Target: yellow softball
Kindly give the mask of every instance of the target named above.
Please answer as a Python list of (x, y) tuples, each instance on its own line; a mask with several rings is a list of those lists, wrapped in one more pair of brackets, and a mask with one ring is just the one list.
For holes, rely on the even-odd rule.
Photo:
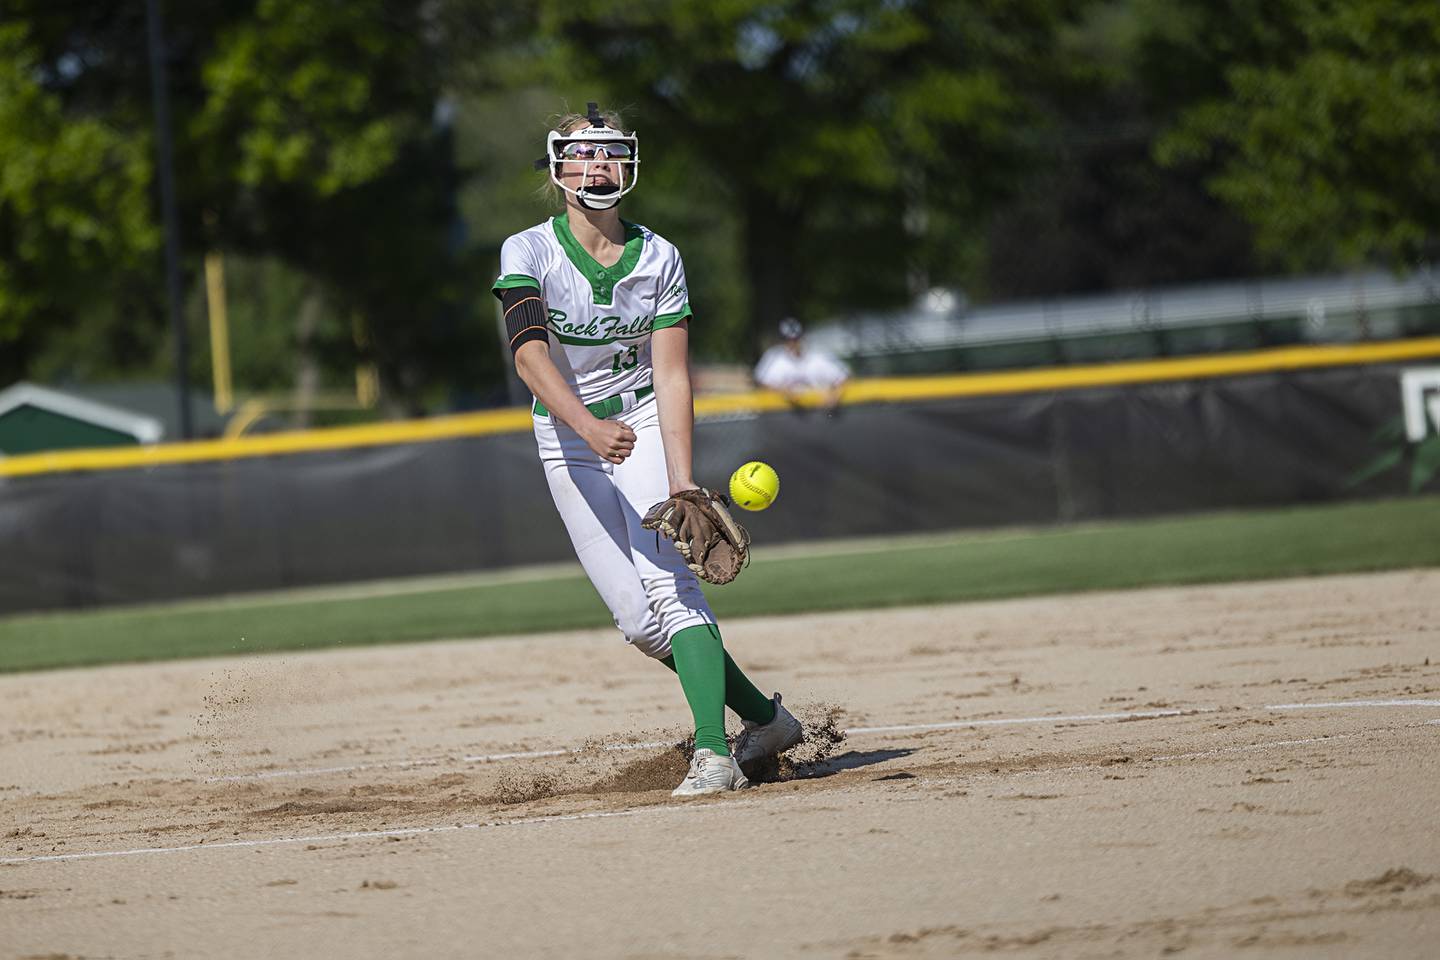
[(733, 473), (729, 482), (729, 494), (732, 502), (746, 510), (757, 511), (765, 509), (771, 505), (778, 495), (779, 479), (775, 470), (768, 464), (758, 461), (752, 461), (744, 464)]

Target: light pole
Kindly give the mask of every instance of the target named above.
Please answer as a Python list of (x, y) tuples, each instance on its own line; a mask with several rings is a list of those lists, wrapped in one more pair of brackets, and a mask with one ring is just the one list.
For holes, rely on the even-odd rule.
[(148, 45), (157, 149), (157, 173), (160, 189), (168, 311), (175, 345), (176, 382), (181, 440), (190, 440), (193, 435), (188, 378), (188, 340), (183, 310), (179, 256), (180, 242), (176, 208), (165, 48), (161, 15), (157, 0), (146, 0)]

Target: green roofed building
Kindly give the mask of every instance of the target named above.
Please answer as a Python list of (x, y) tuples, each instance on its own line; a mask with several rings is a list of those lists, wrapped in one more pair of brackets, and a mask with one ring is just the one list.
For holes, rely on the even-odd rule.
[(120, 408), (23, 382), (0, 391), (0, 456), (12, 456), (36, 452), (79, 448), (147, 444), (161, 440), (165, 428), (159, 420)]

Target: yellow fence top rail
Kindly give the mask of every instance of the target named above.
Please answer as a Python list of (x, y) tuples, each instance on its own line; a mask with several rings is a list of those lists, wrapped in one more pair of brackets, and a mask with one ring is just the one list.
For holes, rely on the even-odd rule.
[[(1335, 366), (1360, 365), (1440, 357), (1440, 336), (1380, 343), (1285, 347), (1252, 352), (991, 373), (859, 379), (849, 382), (844, 391), (844, 403), (900, 402), (951, 397), (1037, 392), (1231, 376)], [(135, 447), (62, 450), (0, 458), (0, 478), (62, 472), (122, 469), (442, 440), (529, 430), (532, 420), (528, 407), (413, 420)], [(769, 390), (698, 396), (695, 405), (699, 416), (780, 410), (789, 405), (782, 396)]]

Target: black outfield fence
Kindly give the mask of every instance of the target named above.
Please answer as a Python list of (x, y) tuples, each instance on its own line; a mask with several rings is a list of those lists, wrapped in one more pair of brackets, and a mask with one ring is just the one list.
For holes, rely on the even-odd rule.
[[(926, 530), (1041, 524), (1394, 495), (1409, 491), (1409, 475), (1397, 467), (1353, 483), (1366, 466), (1404, 442), (1399, 364), (1373, 364), (1075, 389), (849, 405), (832, 419), (816, 412), (736, 413), (697, 424), (696, 479), (720, 486), (739, 463), (758, 458), (776, 466), (783, 486), (774, 508), (742, 516), (760, 544)], [(72, 608), (502, 567), (570, 559), (570, 546), (547, 492), (530, 434), (503, 434), (139, 468), (0, 478), (0, 612)]]

